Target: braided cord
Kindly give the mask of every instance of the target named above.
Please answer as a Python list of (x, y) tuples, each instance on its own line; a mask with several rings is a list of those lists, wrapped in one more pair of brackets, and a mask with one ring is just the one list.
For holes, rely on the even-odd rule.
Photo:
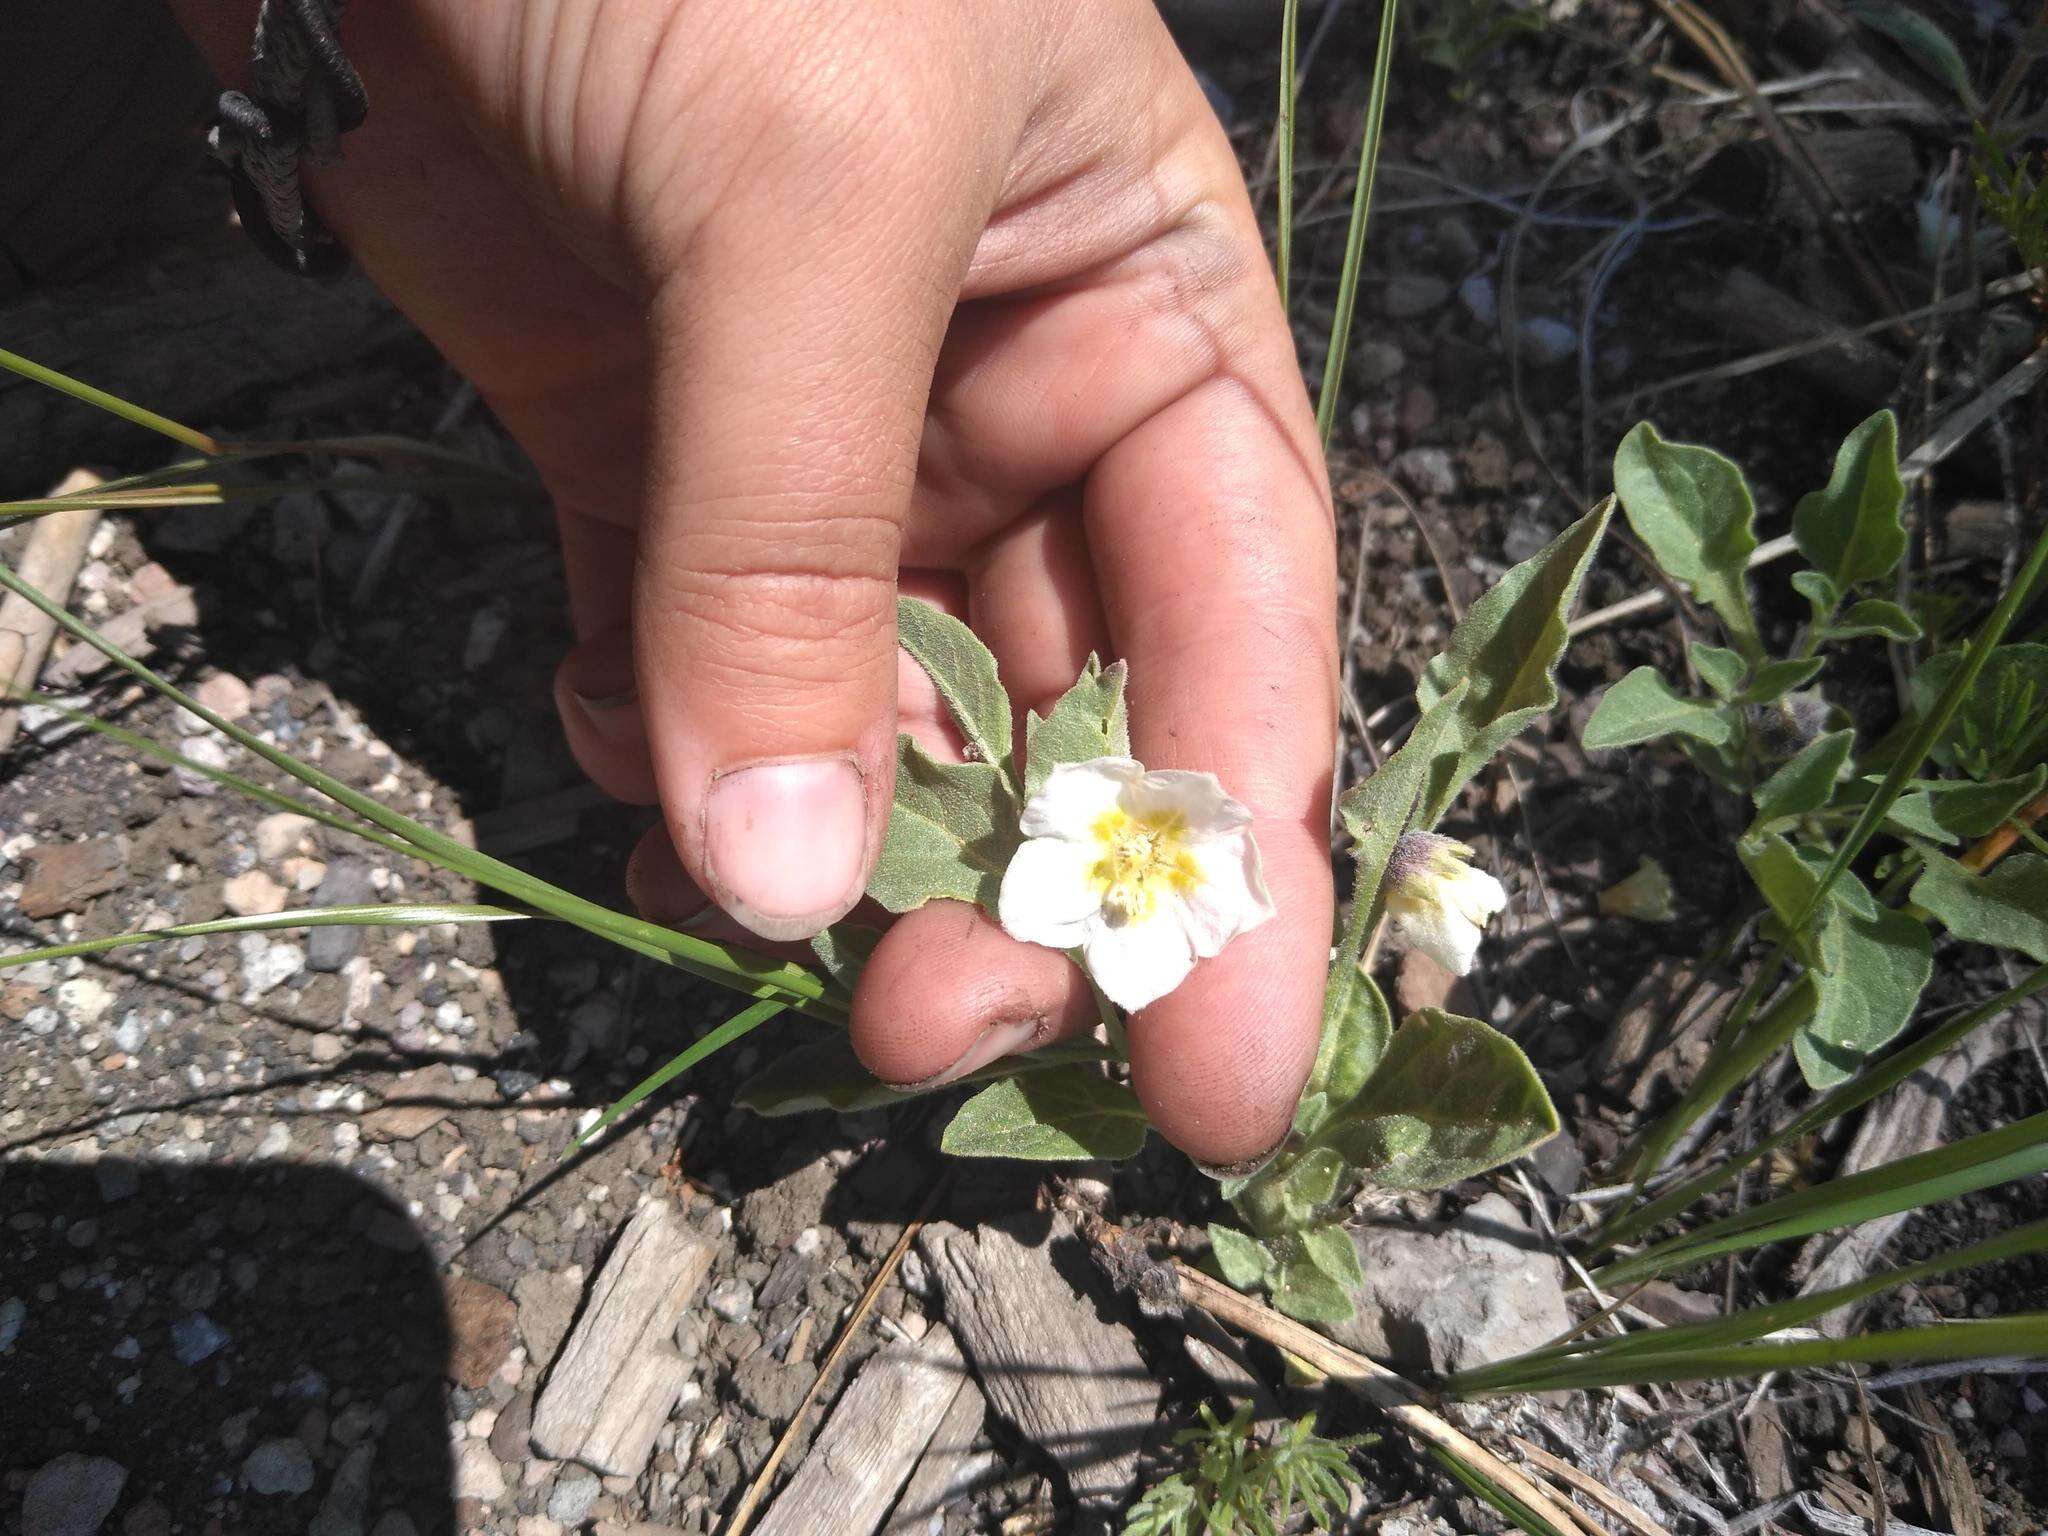
[(359, 125), (367, 112), (367, 96), (359, 75), (344, 55), (336, 31), (347, 0), (262, 0), (256, 24), (248, 92), (224, 91), (219, 98), (209, 138), (210, 151), (229, 169), (236, 208), (246, 230), (260, 249), (288, 271), (315, 277), (333, 276), (346, 266), (348, 256), (305, 202), (300, 177), (302, 164), (330, 164), (340, 159), (339, 135)]

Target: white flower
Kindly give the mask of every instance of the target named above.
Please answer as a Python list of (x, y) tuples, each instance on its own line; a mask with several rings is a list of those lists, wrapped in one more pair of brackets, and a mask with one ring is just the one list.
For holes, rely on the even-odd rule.
[(1507, 906), (1507, 893), (1494, 877), (1465, 863), (1473, 850), (1449, 837), (1413, 830), (1400, 838), (1389, 865), (1391, 884), (1387, 908), (1396, 928), (1412, 948), (1425, 953), (1449, 971), (1462, 976), (1471, 971), (1487, 920)]
[(1021, 819), (1025, 839), (1005, 871), (999, 903), (1000, 922), (1019, 941), (1078, 951), (1089, 974), (1112, 1002), (1129, 1011), (1141, 1009), (1178, 986), (1195, 964), (1274, 915), (1245, 806), (1228, 796), (1211, 773), (1150, 770), (1127, 758), (1109, 757), (1055, 767)]

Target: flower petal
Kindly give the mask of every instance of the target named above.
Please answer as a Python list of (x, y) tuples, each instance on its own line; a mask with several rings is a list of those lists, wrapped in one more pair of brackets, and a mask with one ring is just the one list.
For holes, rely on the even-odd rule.
[(1142, 775), (1125, 798), (1125, 806), (1134, 815), (1145, 817), (1172, 815), (1182, 821), (1185, 837), (1199, 839), (1225, 834), (1250, 825), (1250, 810), (1227, 794), (1214, 774), (1183, 770), (1152, 770)]
[(1174, 903), (1164, 903), (1150, 919), (1113, 925), (1100, 918), (1090, 923), (1082, 946), (1088, 972), (1110, 1001), (1130, 1012), (1141, 1009), (1177, 987), (1196, 963), (1189, 936)]
[(1211, 958), (1233, 939), (1273, 917), (1276, 910), (1263, 880), (1259, 851), (1248, 829), (1240, 829), (1190, 845), (1189, 854), (1201, 873), (1201, 882), (1178, 898), (1184, 908), (1191, 947), (1198, 958)]
[(1507, 893), (1499, 881), (1484, 870), (1461, 865), (1454, 875), (1447, 876), (1443, 882), (1443, 900), (1472, 923), (1482, 927), (1493, 916), (1504, 910), (1508, 904)]
[(1410, 947), (1425, 953), (1451, 973), (1462, 976), (1471, 972), (1483, 934), (1482, 929), (1452, 907), (1433, 901), (1404, 901), (1396, 899), (1389, 904), (1397, 928)]
[(1065, 950), (1082, 943), (1085, 924), (1101, 910), (1101, 895), (1090, 875), (1096, 855), (1091, 845), (1051, 837), (1029, 839), (1019, 847), (1006, 868), (1000, 889), (998, 916), (1005, 930), (1019, 941)]
[(1117, 805), (1126, 788), (1145, 776), (1142, 766), (1129, 758), (1104, 758), (1054, 766), (1037, 796), (1033, 797), (1021, 819), (1021, 830), (1027, 838), (1059, 837), (1079, 841), (1092, 839), (1094, 826), (1102, 815)]

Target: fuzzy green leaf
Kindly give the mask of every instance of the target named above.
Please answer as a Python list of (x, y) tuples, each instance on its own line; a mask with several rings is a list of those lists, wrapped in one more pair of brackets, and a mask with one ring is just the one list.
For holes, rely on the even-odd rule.
[[(1783, 836), (1774, 831), (1743, 837), (1737, 844), (1738, 857), (1780, 924), (1789, 924), (1803, 912), (1818, 883), (1818, 873)], [(1796, 946), (1804, 950), (1807, 944), (1803, 936), (1793, 935)]]
[(1349, 1109), (1332, 1121), (1317, 1138), (1377, 1183), (1390, 1188), (1422, 1190), (1439, 1188), (1514, 1159), (1555, 1134), (1558, 1124), (1555, 1110), (1528, 1060), (1510, 1039), (1477, 1021), (1426, 1008), (1409, 1017), (1396, 1031), (1382, 1064)]
[(1355, 985), (1345, 990), (1342, 1012), (1329, 1022), (1304, 1097), (1323, 1096), (1323, 1107), (1310, 1124), (1298, 1126), (1305, 1134), (1314, 1130), (1333, 1108), (1340, 1108), (1354, 1097), (1381, 1062), (1394, 1031), (1391, 1012), (1377, 983), (1361, 970)]
[(1829, 802), (1853, 745), (1854, 731), (1844, 730), (1821, 735), (1789, 760), (1755, 791), (1756, 810), (1755, 825), (1759, 827), (1816, 812)]
[(1828, 487), (1802, 497), (1793, 513), (1793, 538), (1809, 565), (1827, 577), (1838, 592), (1882, 578), (1895, 567), (1906, 547), (1906, 533), (1899, 516), (1905, 492), (1897, 461), (1897, 420), (1890, 410), (1879, 411), (1854, 428), (1839, 448)]
[(1746, 705), (1772, 703), (1805, 684), (1823, 668), (1824, 658), (1816, 656), (1766, 662), (1758, 667), (1754, 676), (1737, 698), (1737, 702)]
[(965, 1103), (943, 1133), (940, 1148), (951, 1155), (1054, 1161), (1128, 1158), (1141, 1150), (1148, 1127), (1144, 1113), (1132, 1091), (1089, 1066), (1074, 1065), (1008, 1078), (993, 1083)]
[(1907, 611), (1894, 602), (1875, 598), (1858, 601), (1845, 613), (1825, 626), (1823, 633), (1829, 639), (1846, 639), (1874, 636), (1905, 642), (1920, 639), (1922, 632), (1920, 625)]
[[(1795, 1056), (1808, 1084), (1818, 1090), (1832, 1087), (1852, 1077), (1867, 1056), (1894, 1039), (1908, 1024), (1932, 972), (1932, 940), (1923, 922), (1889, 908), (1860, 913), (1848, 899), (1836, 901), (1818, 938), (1821, 968), (1807, 973), (1818, 991), (1813, 1018), (1794, 1036)], [(1853, 876), (1843, 876), (1837, 888), (1853, 885)]]
[(827, 928), (811, 939), (811, 947), (822, 968), (848, 993), (854, 989), (861, 973), (882, 936), (880, 931), (849, 921), (842, 921)]
[(1637, 667), (1605, 691), (1587, 722), (1580, 741), (1587, 750), (1605, 750), (1638, 744), (1672, 734), (1691, 736), (1717, 746), (1725, 746), (1734, 739), (1735, 727), (1726, 713), (1715, 705), (1678, 696), (1653, 666)]
[(910, 598), (898, 598), (898, 642), (927, 674), (967, 743), (970, 759), (993, 767), (1008, 781), (1013, 729), (1011, 701), (998, 677), (994, 656), (967, 625), (928, 602)]
[(1732, 650), (1695, 641), (1690, 648), (1691, 660), (1700, 677), (1717, 696), (1725, 700), (1733, 699), (1742, 689), (1748, 668), (1742, 656)]
[(909, 735), (899, 736), (895, 799), (880, 855), (867, 894), (892, 913), (907, 912), (942, 897), (978, 903), (991, 913), (996, 911), (1002, 874), (1018, 842), (1015, 813), (999, 769), (988, 763), (942, 763), (929, 756)]
[(1281, 1265), (1271, 1284), (1271, 1298), (1277, 1310), (1301, 1322), (1330, 1324), (1346, 1321), (1354, 1314), (1354, 1304), (1343, 1286), (1303, 1255)]
[(1336, 1199), (1343, 1185), (1345, 1171), (1342, 1159), (1332, 1148), (1313, 1147), (1304, 1151), (1291, 1165), (1281, 1181), (1279, 1195), (1290, 1226), (1296, 1228), (1306, 1224), (1316, 1213)]
[(1347, 1229), (1335, 1222), (1314, 1227), (1300, 1234), (1302, 1256), (1347, 1292), (1354, 1292), (1364, 1284), (1364, 1277), (1356, 1248)]
[[(1888, 808), (1885, 820), (1890, 830), (1928, 839), (1938, 844), (1947, 845), (1955, 843), (1958, 839), (1935, 818), (1932, 797), (1923, 791), (1903, 794)], [(1860, 795), (1858, 803), (1867, 798), (1865, 793)]]
[(1252, 1236), (1212, 1222), (1207, 1228), (1218, 1272), (1227, 1283), (1242, 1291), (1250, 1291), (1263, 1287), (1274, 1270), (1274, 1258), (1264, 1244)]
[(824, 1110), (850, 1114), (900, 1103), (920, 1096), (922, 1090), (898, 1088), (880, 1082), (860, 1062), (845, 1034), (836, 1034), (786, 1050), (741, 1086), (736, 1097), (739, 1105), (767, 1118)]
[(1930, 803), (1932, 817), (1938, 826), (1959, 836), (1973, 838), (1988, 835), (2048, 788), (2048, 764), (2039, 764), (2032, 772), (1982, 783), (1966, 780), (1923, 781), (1919, 787)]
[(1442, 818), (1464, 785), (1515, 735), (1559, 702), (1553, 673), (1568, 640), (1567, 625), (1583, 577), (1606, 531), (1613, 507), (1612, 497), (1583, 516), (1543, 550), (1508, 571), (1494, 587), (1474, 602), (1452, 633), (1446, 650), (1429, 661), (1416, 688), (1417, 705), (1427, 713), (1462, 684), (1467, 686), (1446, 731), (1421, 801), (1416, 823), (1426, 829)]
[(1699, 600), (1715, 611), (1743, 656), (1755, 660), (1763, 651), (1746, 586), (1747, 560), (1756, 547), (1753, 500), (1741, 471), (1733, 462), (1705, 447), (1665, 442), (1648, 422), (1639, 424), (1623, 439), (1614, 461), (1614, 484), (1630, 524), (1667, 576), (1689, 587)]
[(1055, 765), (1131, 755), (1125, 690), (1128, 666), (1121, 660), (1104, 669), (1092, 654), (1077, 681), (1055, 704), (1043, 720), (1033, 712), (1027, 712), (1025, 794), (1026, 801), (1036, 796)]
[(1929, 854), (1926, 868), (1913, 887), (1911, 901), (1934, 916), (1953, 936), (1966, 941), (2022, 952), (2038, 962), (2048, 963), (2048, 857), (2023, 852), (2003, 859), (1986, 874), (1974, 876), (1959, 863), (1937, 854)]
[(1975, 116), (1980, 114), (1979, 99), (1973, 87), (1968, 67), (1957, 47), (1937, 23), (1923, 13), (1893, 0), (1854, 0), (1848, 10), (1856, 20), (1891, 37), (1924, 68), (1945, 82), (1956, 94), (1958, 101)]
[(1839, 604), (1842, 595), (1826, 577), (1815, 571), (1803, 570), (1791, 574), (1790, 583), (1796, 593), (1806, 598), (1812, 611), (1813, 623), (1823, 624)]

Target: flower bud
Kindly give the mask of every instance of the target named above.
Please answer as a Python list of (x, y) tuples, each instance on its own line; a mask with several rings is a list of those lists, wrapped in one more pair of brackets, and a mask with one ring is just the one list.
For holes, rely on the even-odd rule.
[(1598, 908), (1603, 915), (1629, 918), (1642, 922), (1659, 923), (1672, 921), (1675, 917), (1673, 885), (1667, 872), (1654, 859), (1644, 856), (1634, 874), (1598, 894)]
[(1470, 974), (1487, 920), (1507, 906), (1507, 894), (1496, 878), (1467, 864), (1473, 850), (1453, 839), (1429, 832), (1411, 831), (1400, 838), (1389, 864), (1388, 912), (1397, 933), (1413, 948), (1428, 955), (1448, 971), (1460, 976)]

